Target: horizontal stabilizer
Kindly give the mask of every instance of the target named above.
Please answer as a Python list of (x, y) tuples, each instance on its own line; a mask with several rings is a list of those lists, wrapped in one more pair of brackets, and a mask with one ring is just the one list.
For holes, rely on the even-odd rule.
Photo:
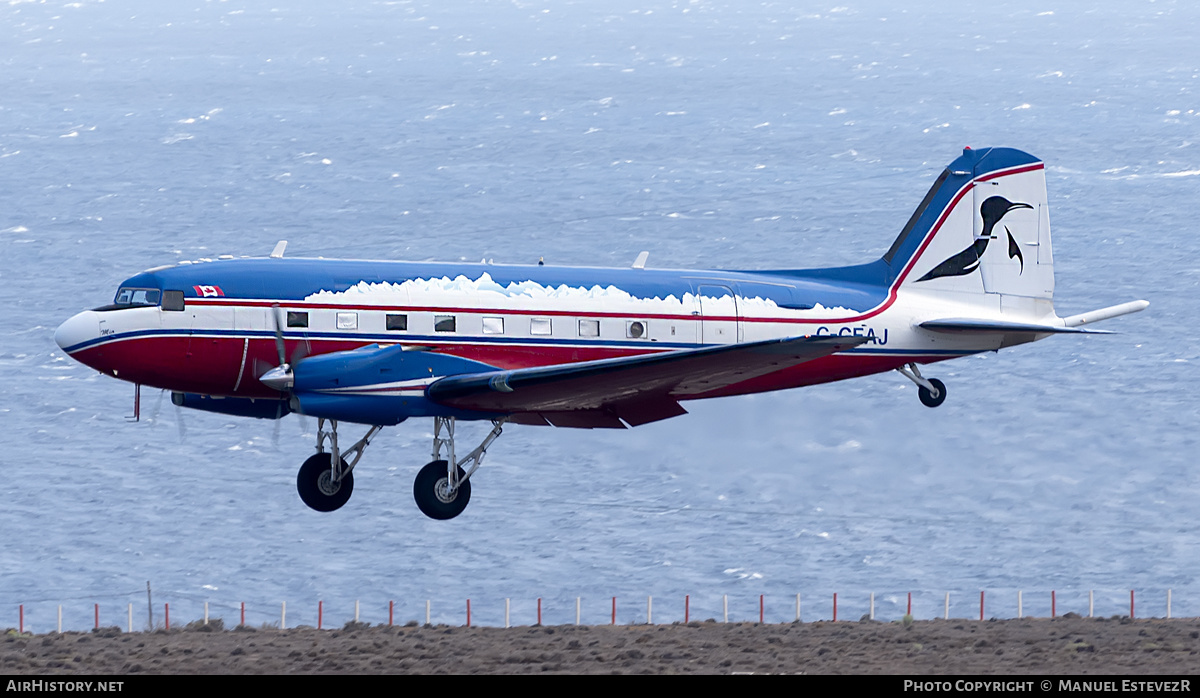
[(684, 414), (677, 401), (694, 397), (750, 379), (842, 351), (869, 341), (867, 337), (834, 337), (825, 336), (782, 339), (692, 349), (540, 367), (447, 376), (430, 384), (426, 397), (437, 403), (455, 408), (505, 413), (539, 413), (550, 425), (574, 426), (568, 412), (591, 412), (589, 426), (603, 426), (597, 418), (600, 412), (636, 425)]
[(919, 326), (924, 329), (948, 333), (1001, 334), (1050, 334), (1054, 333), (1093, 334), (1112, 334), (1112, 331), (1083, 329), (1063, 326), (966, 318), (949, 318), (922, 322)]

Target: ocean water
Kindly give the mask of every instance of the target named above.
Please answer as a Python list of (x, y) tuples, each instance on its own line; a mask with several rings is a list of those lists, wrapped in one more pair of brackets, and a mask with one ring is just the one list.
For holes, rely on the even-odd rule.
[[(828, 618), (836, 591), (840, 618), (858, 618), (875, 592), (879, 618), (899, 618), (912, 591), (916, 617), (940, 616), (948, 592), (954, 617), (978, 616), (978, 592), (987, 590), (987, 616), (1014, 617), (1020, 589), (1026, 614), (1048, 615), (1052, 589), (1060, 612), (1086, 612), (1089, 589), (1098, 615), (1126, 613), (1133, 588), (1141, 615), (1164, 615), (1168, 588), (1174, 615), (1200, 615), (1200, 557), (1196, 311), (1200, 250), (1194, 219), (1200, 204), (1200, 56), (1193, 45), (1200, 7), (1187, 1), (934, 3), (906, 9), (887, 2), (749, 3), (701, 0), (293, 2), (9, 2), (0, 8), (0, 368), (2, 376), (0, 627), (16, 625), (18, 603), (35, 631), (51, 630), (60, 603), (66, 627), (90, 627), (97, 602), (105, 625), (146, 622), (146, 582), (177, 622), (199, 618), (205, 601), (231, 624), (246, 601), (248, 623), (273, 622), (286, 601), (289, 624), (314, 624), (322, 600), (327, 624), (343, 624), (361, 599), (362, 620), (423, 619), (428, 598), (434, 622), (461, 623), (470, 597), (474, 623), (502, 624), (504, 598), (512, 598), (514, 624), (531, 623), (538, 596), (548, 623), (573, 622), (577, 596), (586, 622), (608, 622), (615, 595), (619, 622), (644, 622), (651, 594), (656, 622), (680, 621), (688, 594), (693, 618), (720, 617), (724, 594), (733, 619), (757, 619), (761, 594), (767, 620), (792, 620), (799, 592), (805, 619)], [(845, 265), (875, 259), (887, 248), (940, 169), (966, 146), (1017, 146), (1046, 160), (1061, 316), (1146, 297), (1149, 310), (1104, 324), (1121, 335), (1059, 338), (929, 368), (950, 390), (941, 409), (923, 408), (910, 382), (892, 374), (793, 391), (688, 404), (691, 415), (618, 433), (511, 426), (489, 452), (466, 513), (451, 522), (428, 521), (412, 503), (412, 477), (429, 458), (432, 424), (417, 420), (384, 431), (358, 466), (353, 500), (336, 514), (310, 512), (294, 493), (295, 470), (314, 446), (316, 421), (291, 416), (277, 423), (179, 411), (159, 392), (144, 392), (141, 422), (131, 423), (133, 388), (67, 359), (52, 341), (54, 327), (79, 310), (108, 302), (121, 280), (149, 266), (222, 254), (266, 254), (283, 238), (290, 256), (628, 265), (644, 249), (652, 266), (755, 268)], [(461, 444), (483, 437), (486, 426), (462, 424)]]

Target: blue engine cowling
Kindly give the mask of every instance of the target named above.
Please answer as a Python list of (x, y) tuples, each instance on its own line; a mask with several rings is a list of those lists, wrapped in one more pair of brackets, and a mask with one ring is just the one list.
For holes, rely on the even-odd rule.
[(496, 367), (484, 363), (429, 351), (406, 350), (400, 345), (384, 347), (372, 345), (358, 349), (307, 357), (293, 367), (292, 410), (306, 415), (372, 425), (395, 425), (410, 417), (445, 416), (466, 419), (488, 419), (497, 415), (445, 407), (426, 398), (426, 387), (436, 379), (449, 375), (495, 371)]

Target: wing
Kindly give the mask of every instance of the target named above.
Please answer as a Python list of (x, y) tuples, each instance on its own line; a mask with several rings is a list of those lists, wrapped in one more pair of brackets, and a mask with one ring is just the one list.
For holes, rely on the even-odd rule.
[(868, 341), (862, 337), (832, 337), (824, 336), (771, 340), (540, 367), (449, 376), (436, 381), (428, 387), (427, 397), (436, 403), (458, 408), (511, 414), (514, 422), (560, 426), (624, 428), (626, 422), (634, 426), (687, 413), (678, 401), (848, 349)]

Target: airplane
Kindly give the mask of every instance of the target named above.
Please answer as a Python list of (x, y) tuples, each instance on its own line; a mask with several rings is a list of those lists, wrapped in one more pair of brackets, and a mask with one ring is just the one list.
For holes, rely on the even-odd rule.
[[(1053, 309), (1054, 278), (1044, 163), (1019, 149), (994, 147), (964, 151), (943, 170), (886, 253), (874, 262), (839, 268), (736, 271), (646, 269), (647, 251), (628, 268), (477, 264), (285, 258), (282, 240), (268, 257), (204, 259), (155, 267), (120, 282), (113, 303), (77, 314), (58, 327), (54, 340), (70, 357), (117, 379), (170, 391), (175, 405), (226, 414), (273, 419), (294, 412), (318, 418), (316, 451), (299, 469), (296, 488), (304, 504), (322, 513), (342, 508), (353, 492), (353, 472), (370, 441), (383, 428), (417, 417), (434, 419), (432, 458), (414, 478), (414, 499), (423, 514), (441, 521), (459, 516), (471, 498), (471, 478), (506, 424), (586, 428), (627, 428), (683, 415), (686, 400), (783, 390), (896, 370), (915, 384), (922, 404), (936, 408), (946, 400), (947, 386), (921, 372), (922, 365), (1023, 344), (1058, 334), (1104, 333), (1084, 326), (1144, 309), (1148, 301), (1134, 301), (1064, 318)], [(458, 458), (454, 429), (459, 420), (490, 420), (494, 428), (468, 455)], [(337, 428), (342, 421), (370, 427), (362, 438), (343, 450)]]

